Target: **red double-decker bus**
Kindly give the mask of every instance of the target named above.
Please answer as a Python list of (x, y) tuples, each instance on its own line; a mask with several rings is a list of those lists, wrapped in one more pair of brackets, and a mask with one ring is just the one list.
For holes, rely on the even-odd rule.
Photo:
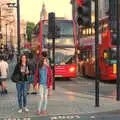
[[(73, 30), (73, 21), (71, 20), (62, 19), (58, 20), (56, 18), (56, 23), (60, 28), (60, 38), (56, 38), (55, 41), (55, 77), (62, 77), (67, 78), (76, 77), (76, 71), (75, 54), (75, 46)], [(40, 25), (40, 30), (39, 34), (40, 42), (40, 51), (42, 51), (47, 50), (49, 54), (50, 62), (53, 59), (52, 54), (52, 39), (48, 39), (48, 20), (41, 20)]]
[[(108, 17), (105, 17), (99, 21), (99, 59), (98, 57), (99, 61), (100, 77), (101, 80), (115, 80), (116, 78), (116, 47), (111, 44), (110, 28), (109, 27)], [(94, 27), (95, 27), (94, 23), (90, 25), (92, 26), (90, 27), (81, 27), (80, 30), (80, 36), (78, 48), (79, 52), (79, 70), (80, 74), (84, 76), (95, 77), (96, 73), (95, 68), (96, 67), (95, 64), (95, 31)]]

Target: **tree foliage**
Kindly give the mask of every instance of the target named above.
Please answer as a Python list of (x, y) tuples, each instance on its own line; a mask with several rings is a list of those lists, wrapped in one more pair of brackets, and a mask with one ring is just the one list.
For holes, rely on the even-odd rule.
[(26, 30), (27, 36), (27, 41), (30, 42), (31, 41), (31, 37), (33, 29), (34, 29), (35, 25), (33, 22), (27, 22), (27, 26)]

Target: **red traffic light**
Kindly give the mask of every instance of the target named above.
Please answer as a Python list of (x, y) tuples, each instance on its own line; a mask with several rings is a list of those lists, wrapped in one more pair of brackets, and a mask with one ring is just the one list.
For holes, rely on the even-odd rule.
[(90, 26), (91, 22), (91, 0), (77, 0), (77, 1), (79, 4), (77, 8), (78, 19), (77, 20), (78, 25), (89, 26)]
[(84, 0), (77, 0), (77, 4), (80, 5), (82, 5), (83, 1)]

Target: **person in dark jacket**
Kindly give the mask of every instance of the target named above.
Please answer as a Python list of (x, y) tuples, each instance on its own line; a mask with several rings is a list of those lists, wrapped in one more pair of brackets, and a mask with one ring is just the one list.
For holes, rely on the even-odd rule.
[(32, 53), (30, 53), (29, 56), (28, 62), (29, 68), (30, 72), (29, 70), (29, 74), (28, 81), (29, 81), (28, 90), (27, 94), (36, 94), (33, 84), (34, 84), (34, 80), (35, 66), (35, 59)]
[(19, 108), (18, 113), (22, 113), (24, 109), (27, 113), (29, 110), (26, 106), (27, 106), (27, 89), (28, 83), (27, 82), (28, 80), (27, 79), (29, 72), (29, 68), (27, 64), (27, 60), (26, 55), (22, 55), (20, 61), (16, 66), (14, 70), (13, 74), (19, 74), (20, 76), (19, 80), (17, 81), (16, 82), (17, 95)]

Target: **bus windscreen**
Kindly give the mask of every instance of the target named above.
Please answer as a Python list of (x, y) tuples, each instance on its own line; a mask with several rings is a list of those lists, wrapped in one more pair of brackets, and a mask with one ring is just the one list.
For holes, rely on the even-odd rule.
[[(73, 36), (73, 22), (70, 20), (56, 20), (56, 24), (59, 28), (60, 26), (60, 36)], [(47, 38), (48, 32), (48, 22), (47, 21), (43, 21), (43, 36), (46, 36)]]
[[(71, 64), (73, 60), (72, 60), (75, 53), (75, 46), (73, 34), (73, 21), (71, 20), (56, 20), (56, 24), (60, 27), (60, 38), (56, 38), (55, 41), (55, 61), (56, 65), (60, 65)], [(42, 26), (43, 31), (42, 34), (43, 32), (42, 36), (43, 40), (42, 44), (43, 42), (43, 48), (48, 49), (49, 49), (50, 54), (50, 58), (52, 58), (52, 39), (48, 39), (47, 34), (48, 36), (48, 23), (47, 21), (43, 21), (43, 28)]]

